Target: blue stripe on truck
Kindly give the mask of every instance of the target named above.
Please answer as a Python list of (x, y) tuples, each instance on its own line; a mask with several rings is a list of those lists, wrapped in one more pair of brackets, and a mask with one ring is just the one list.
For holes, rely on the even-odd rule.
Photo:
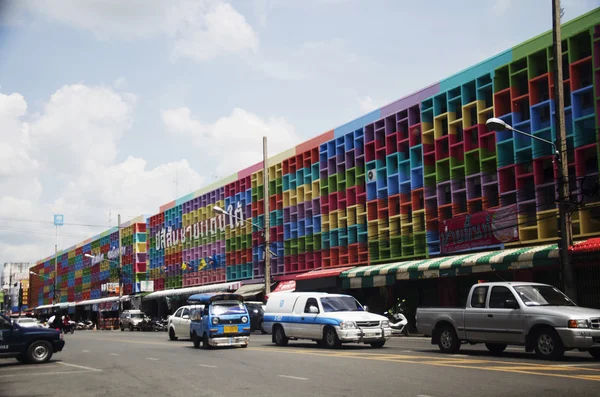
[(264, 315), (263, 320), (264, 322), (283, 323), (306, 323), (324, 325), (330, 325), (339, 326), (340, 320), (332, 318), (326, 318), (306, 316), (304, 320), (301, 319), (301, 315), (296, 315), (292, 316), (288, 315)]

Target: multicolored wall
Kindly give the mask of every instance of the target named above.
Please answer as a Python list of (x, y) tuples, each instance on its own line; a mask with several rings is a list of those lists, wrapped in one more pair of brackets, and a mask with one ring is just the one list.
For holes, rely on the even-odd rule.
[[(264, 197), (262, 162), (161, 207), (158, 214), (131, 222), (123, 235), (126, 293), (139, 291), (140, 280), (154, 280), (154, 290), (263, 278), (265, 249), (261, 228), (265, 226), (264, 200), (269, 200), (271, 249), (278, 256), (272, 260), (271, 274), (278, 279), (316, 269), (381, 263), (446, 254), (449, 236), (446, 226), (484, 219), (499, 209), (514, 211), (514, 234), (500, 245), (495, 238), (482, 238), (493, 248), (551, 242), (558, 240), (556, 166), (549, 146), (515, 133), (489, 131), (485, 124), (490, 117), (499, 117), (516, 128), (545, 139), (556, 139), (552, 65), (551, 32), (547, 32), (470, 68), (269, 159), (268, 164), (269, 197)], [(586, 204), (572, 214), (575, 240), (600, 235), (599, 153), (600, 77), (600, 8), (563, 25), (563, 56), (569, 175), (573, 200)], [(82, 254), (107, 254), (117, 238), (115, 228), (59, 254), (59, 283), (62, 302), (101, 297), (100, 285), (116, 278), (115, 267), (106, 262), (94, 264)], [(51, 302), (53, 275), (53, 257), (40, 261), (34, 270), (42, 276), (31, 278), (31, 307)], [(214, 212), (215, 205), (235, 214), (236, 219)]]
[[(499, 117), (516, 128), (546, 139), (556, 139), (552, 69), (551, 36), (548, 32), (418, 92), (317, 137), (269, 160), (268, 170), (270, 214), (271, 250), (277, 253), (270, 270), (275, 277), (318, 269), (440, 255), (440, 224), (465, 215), (507, 207), (515, 208), (518, 235), (507, 246), (557, 240), (556, 171), (549, 146), (514, 133), (489, 131), (484, 123), (491, 117)], [(162, 207), (159, 214), (148, 219), (149, 253), (148, 278), (155, 280), (155, 289), (170, 288), (263, 277), (264, 247), (259, 229), (214, 214), (213, 206), (237, 210), (245, 219), (262, 226), (264, 222), (262, 179), (262, 164), (257, 164), (229, 178)], [(570, 177), (572, 188), (591, 186), (598, 182), (598, 115), (600, 108), (600, 8), (563, 26), (563, 59)], [(575, 195), (589, 204), (573, 215), (574, 237), (579, 238), (600, 234), (600, 210), (598, 197), (585, 196), (580, 188)], [(158, 233), (173, 229), (170, 249), (156, 245)]]
[[(116, 227), (69, 248), (58, 252), (58, 266), (57, 295), (59, 302), (75, 302), (104, 297), (107, 293), (102, 286), (111, 283), (119, 283), (118, 267), (118, 245), (119, 233)], [(141, 216), (121, 225), (121, 236), (124, 294), (130, 294), (140, 291), (140, 282), (146, 279), (146, 216)], [(55, 255), (38, 262), (31, 270), (35, 273), (30, 275), (30, 289), (29, 296), (30, 307), (51, 304), (54, 297), (54, 281)], [(90, 254), (93, 258), (85, 256)]]

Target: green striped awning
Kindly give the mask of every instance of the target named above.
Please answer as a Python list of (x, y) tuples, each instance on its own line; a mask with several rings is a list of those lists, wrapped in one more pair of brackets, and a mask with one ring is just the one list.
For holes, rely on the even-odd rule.
[(467, 274), (523, 269), (556, 264), (560, 254), (556, 244), (507, 249), (498, 251), (471, 253), (453, 256), (449, 256), (379, 265), (357, 267), (341, 273), (342, 287), (346, 289), (351, 288), (376, 287), (394, 284), (396, 280), (445, 277)]

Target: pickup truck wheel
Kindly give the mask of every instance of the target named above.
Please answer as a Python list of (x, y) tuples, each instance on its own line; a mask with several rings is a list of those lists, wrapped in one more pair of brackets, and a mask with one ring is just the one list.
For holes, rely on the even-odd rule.
[(289, 340), (286, 336), (282, 326), (278, 325), (276, 328), (274, 336), (275, 342), (277, 346), (285, 346), (287, 345)]
[(458, 352), (460, 348), (460, 341), (457, 336), (455, 330), (450, 326), (443, 326), (439, 331), (439, 339), (438, 346), (440, 350), (444, 353), (453, 354)]
[(487, 343), (485, 345), (486, 347), (491, 353), (496, 354), (501, 354), (507, 347), (507, 345), (505, 344), (491, 343)]
[(323, 342), (325, 346), (325, 347), (330, 348), (330, 349), (339, 347), (341, 344), (334, 328), (330, 327), (329, 327), (324, 330), (324, 338)]
[(170, 328), (169, 331), (169, 339), (172, 341), (174, 341), (178, 339), (176, 336), (173, 328)]
[(120, 325), (120, 330), (123, 331), (124, 331), (124, 327), (122, 323)]
[(385, 340), (383, 341), (379, 341), (370, 343), (370, 345), (374, 348), (383, 348), (386, 342)]
[(26, 356), (28, 362), (34, 364), (39, 364), (47, 362), (52, 357), (53, 353), (50, 343), (43, 341), (34, 341), (29, 347), (27, 351)]
[(538, 331), (534, 339), (535, 343), (535, 350), (538, 357), (548, 360), (559, 360), (564, 354), (564, 346), (558, 334), (552, 328), (545, 328), (539, 331)]
[(599, 360), (600, 360), (600, 348), (593, 348), (589, 350), (589, 353), (594, 359)]
[(198, 349), (200, 346), (200, 339), (196, 333), (194, 332), (191, 339), (192, 339), (193, 344), (194, 348)]

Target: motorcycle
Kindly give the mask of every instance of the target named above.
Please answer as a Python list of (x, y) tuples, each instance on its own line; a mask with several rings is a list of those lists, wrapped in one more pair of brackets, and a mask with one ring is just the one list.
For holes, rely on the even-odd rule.
[(408, 336), (408, 329), (407, 327), (408, 321), (406, 317), (403, 313), (404, 309), (403, 306), (405, 302), (404, 300), (398, 304), (395, 310), (391, 309), (382, 314), (388, 319), (388, 320), (392, 329), (392, 335), (401, 335)]

